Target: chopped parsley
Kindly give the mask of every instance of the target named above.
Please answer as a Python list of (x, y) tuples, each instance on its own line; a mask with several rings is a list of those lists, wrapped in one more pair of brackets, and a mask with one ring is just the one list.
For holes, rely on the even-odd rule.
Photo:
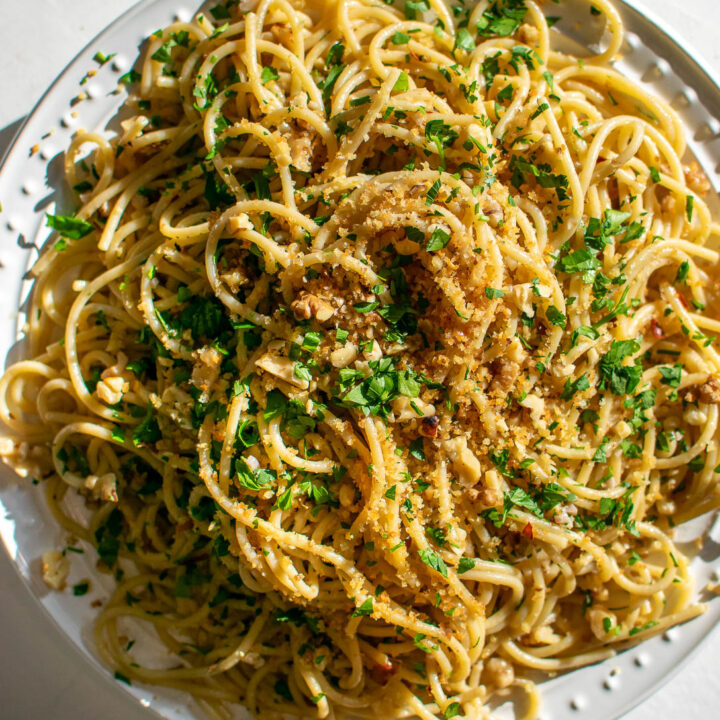
[(407, 91), (409, 87), (409, 79), (407, 74), (403, 70), (398, 77), (392, 89), (393, 92), (402, 93)]
[(374, 610), (373, 601), (372, 597), (368, 597), (360, 606), (356, 608), (350, 617), (357, 617), (368, 616), (372, 615)]
[(94, 227), (88, 222), (79, 218), (69, 216), (55, 215), (46, 213), (47, 225), (58, 232), (64, 237), (75, 241), (84, 237), (94, 230)]
[(444, 577), (448, 577), (448, 569), (446, 563), (437, 551), (430, 549), (420, 550), (418, 554), (423, 563), (442, 575)]
[(523, 21), (528, 8), (522, 0), (496, 0), (483, 13), (477, 24), (477, 33), (484, 37), (500, 36), (505, 37), (509, 36), (516, 32)]
[(553, 173), (550, 165), (546, 164), (534, 164), (518, 155), (512, 155), (510, 163), (510, 170), (513, 172), (511, 182), (515, 188), (520, 189), (523, 183), (527, 182), (533, 177), (541, 187), (555, 190), (558, 200), (563, 201), (569, 198), (568, 192), (569, 183), (568, 179), (565, 175)]
[(615, 395), (625, 395), (633, 393), (642, 378), (642, 364), (624, 364), (624, 360), (638, 352), (641, 346), (634, 340), (613, 341), (609, 351), (599, 361), (600, 382), (599, 387), (602, 391), (608, 389)]

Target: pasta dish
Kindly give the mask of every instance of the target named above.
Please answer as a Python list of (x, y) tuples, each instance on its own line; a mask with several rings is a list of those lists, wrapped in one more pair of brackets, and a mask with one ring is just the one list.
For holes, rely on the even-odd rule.
[[(186, 690), (210, 718), (229, 718), (243, 705), (258, 718), (489, 718), (498, 704), (511, 699), (517, 718), (538, 716), (538, 678), (600, 661), (638, 641), (697, 615), (688, 558), (673, 542), (674, 527), (720, 506), (718, 305), (716, 294), (718, 225), (704, 200), (711, 184), (686, 156), (683, 126), (675, 110), (612, 68), (624, 42), (621, 16), (608, 0), (588, 2), (587, 17), (605, 31), (596, 51), (577, 57), (555, 48), (552, 9), (535, 0), (246, 0), (229, 0), (151, 34), (136, 67), (120, 79), (127, 93), (114, 132), (79, 130), (65, 154), (65, 171), (77, 205), (46, 216), (54, 235), (35, 264), (22, 360), (8, 367), (0, 383), (0, 415), (7, 431), (1, 454), (20, 473), (42, 484), (69, 546), (45, 554), (45, 579), (63, 590), (72, 551), (85, 543), (117, 587), (96, 614), (95, 649), (118, 679)], [(162, 663), (143, 656), (146, 638), (164, 646)]]

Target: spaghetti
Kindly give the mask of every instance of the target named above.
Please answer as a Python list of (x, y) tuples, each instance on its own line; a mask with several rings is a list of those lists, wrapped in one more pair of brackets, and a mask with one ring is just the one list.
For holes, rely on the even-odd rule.
[[(3, 455), (20, 471), (45, 482), (52, 511), (69, 534), (97, 546), (100, 569), (116, 574), (117, 589), (98, 614), (94, 638), (103, 660), (126, 680), (185, 689), (211, 717), (229, 717), (238, 702), (260, 717), (486, 718), (492, 704), (518, 688), (526, 698), (518, 715), (534, 717), (539, 703), (532, 672), (555, 673), (602, 660), (631, 643), (697, 615), (687, 558), (672, 543), (672, 527), (718, 507), (720, 359), (712, 334), (720, 330), (713, 287), (719, 228), (702, 198), (710, 186), (696, 167), (683, 165), (684, 131), (674, 110), (611, 68), (623, 40), (622, 20), (608, 0), (593, 0), (592, 12), (605, 16), (607, 48), (581, 59), (553, 49), (548, 21), (533, 0), (447, 4), (442, 0), (381, 4), (357, 0), (229, 2), (152, 34), (139, 67), (122, 78), (133, 88), (116, 135), (79, 131), (66, 154), (67, 177), (81, 204), (75, 216), (48, 216), (56, 241), (39, 257), (26, 332), (27, 358), (9, 367), (0, 383), (0, 414), (12, 438)], [(139, 627), (150, 627), (167, 648), (166, 667), (141, 661)], [(84, 515), (70, 509), (76, 496), (84, 498)]]

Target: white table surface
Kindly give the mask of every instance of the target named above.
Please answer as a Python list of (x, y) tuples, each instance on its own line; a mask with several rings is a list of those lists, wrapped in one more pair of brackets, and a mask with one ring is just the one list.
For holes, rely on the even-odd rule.
[[(109, 720), (148, 720), (155, 715), (142, 709), (118, 688), (103, 680), (47, 617), (21, 582), (5, 552), (0, 549), (0, 717), (6, 720), (77, 720), (81, 718)], [(134, 0), (0, 0), (0, 64), (2, 68), (0, 114), (0, 154), (10, 142), (20, 122), (53, 79), (85, 44), (112, 20), (134, 4)], [(671, 681), (649, 699), (625, 716), (623, 720), (671, 720), (695, 718), (703, 720), (720, 716), (720, 682), (716, 673), (720, 663), (720, 631), (716, 631)], [(680, 9), (677, 0), (632, 0), (637, 8), (649, 8), (672, 28), (680, 41), (685, 43), (720, 76), (720, 44), (717, 33), (719, 14), (717, 0), (685, 0)]]

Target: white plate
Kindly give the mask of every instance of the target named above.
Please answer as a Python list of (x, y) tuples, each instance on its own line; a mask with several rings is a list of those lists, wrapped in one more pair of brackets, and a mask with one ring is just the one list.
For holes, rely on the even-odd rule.
[[(14, 347), (24, 316), (17, 311), (29, 288), (22, 278), (48, 234), (43, 222), (45, 211), (66, 210), (71, 199), (62, 188), (62, 152), (76, 128), (103, 128), (114, 115), (125, 94), (114, 95), (118, 77), (130, 68), (146, 35), (177, 18), (189, 19), (198, 4), (189, 0), (157, 0), (138, 4), (92, 41), (56, 80), (29, 117), (0, 168), (0, 199), (4, 209), (0, 231), (0, 281), (5, 292), (0, 314), (0, 357), (15, 357)], [(608, 720), (619, 716), (652, 692), (693, 651), (720, 619), (720, 602), (714, 602), (704, 616), (600, 664), (543, 683), (543, 720)], [(76, 599), (70, 592), (50, 593), (39, 578), (38, 559), (46, 549), (65, 546), (65, 537), (49, 515), (41, 492), (0, 468), (0, 535), (23, 580), (64, 633), (96, 667), (98, 683), (112, 675), (97, 662), (89, 638), (94, 612), (89, 603), (105, 596), (112, 586), (94, 570), (94, 551), (72, 557), (70, 584), (90, 576), (93, 589), (90, 595)], [(720, 89), (688, 52), (682, 49), (665, 30), (622, 2), (628, 34), (620, 69), (631, 78), (646, 80), (653, 91), (668, 100), (680, 111), (688, 130), (690, 148), (717, 190), (720, 180)], [(180, 694), (151, 688), (121, 685), (144, 705), (171, 719), (201, 717)], [(565, 19), (556, 27), (585, 45), (597, 36), (597, 21), (588, 15), (587, 2), (570, 0), (550, 8)], [(715, 528), (693, 565), (699, 589), (710, 580), (717, 581), (720, 568), (720, 525)], [(88, 70), (97, 67), (91, 57), (98, 51), (118, 54), (82, 87), (78, 84)], [(89, 98), (71, 107), (70, 103), (83, 90)], [(40, 150), (30, 155), (35, 144)], [(720, 215), (717, 201), (713, 210)]]

